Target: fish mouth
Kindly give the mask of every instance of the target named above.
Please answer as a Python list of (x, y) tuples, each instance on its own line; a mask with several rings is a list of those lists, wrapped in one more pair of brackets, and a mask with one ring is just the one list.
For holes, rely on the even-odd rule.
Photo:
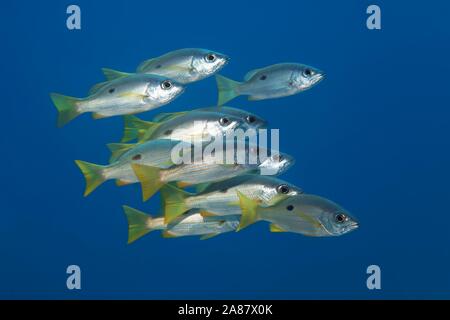
[(356, 229), (359, 228), (359, 224), (360, 223), (354, 222), (348, 226), (346, 232), (348, 232)]
[(315, 85), (316, 84), (325, 78), (325, 74), (323, 73), (319, 73), (311, 77), (310, 82), (311, 80), (311, 85)]
[(219, 69), (220, 69), (227, 65), (229, 62), (231, 58), (228, 56), (223, 56), (222, 59), (221, 63), (219, 65)]
[(178, 87), (178, 90), (173, 94), (172, 99), (174, 99), (178, 97), (184, 93), (186, 89), (184, 86), (182, 86)]

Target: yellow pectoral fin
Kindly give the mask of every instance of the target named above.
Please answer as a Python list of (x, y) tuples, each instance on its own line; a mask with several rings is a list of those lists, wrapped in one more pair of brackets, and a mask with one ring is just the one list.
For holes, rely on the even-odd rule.
[(313, 225), (313, 226), (317, 228), (321, 228), (322, 226), (322, 224), (315, 219), (302, 212), (300, 212), (300, 216), (306, 221)]
[(147, 97), (146, 95), (138, 93), (132, 92), (125, 92), (118, 94), (118, 97), (131, 98), (143, 99), (143, 98)]
[(270, 231), (273, 232), (287, 232), (284, 229), (277, 225), (273, 223), (271, 223), (270, 226)]
[(169, 71), (178, 72), (182, 73), (191, 71), (193, 69), (191, 68), (190, 68), (178, 65), (168, 65), (170, 66), (165, 66), (164, 69)]

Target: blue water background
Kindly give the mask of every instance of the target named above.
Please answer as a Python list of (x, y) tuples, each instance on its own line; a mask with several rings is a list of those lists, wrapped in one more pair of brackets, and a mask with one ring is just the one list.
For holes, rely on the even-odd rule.
[[(449, 90), (450, 54), (449, 2), (375, 1), (382, 8), (382, 30), (372, 31), (366, 28), (366, 9), (371, 1), (96, 1), (76, 0), (82, 11), (82, 31), (68, 31), (65, 24), (68, 1), (9, 1), (1, 3), (1, 143), (0, 298), (365, 298), (450, 298), (449, 208), (450, 118)], [(194, 238), (164, 239), (154, 232), (130, 246), (126, 245), (127, 225), (121, 206), (126, 204), (154, 214), (159, 213), (159, 196), (142, 204), (139, 185), (118, 188), (111, 182), (104, 184), (89, 197), (83, 199), (84, 179), (72, 160), (78, 159), (105, 164), (109, 155), (105, 144), (121, 138), (122, 120), (118, 117), (95, 121), (85, 114), (62, 129), (56, 128), (56, 111), (49, 98), (50, 91), (83, 97), (91, 85), (103, 80), (100, 67), (131, 71), (143, 60), (183, 47), (210, 48), (230, 55), (232, 59), (221, 74), (239, 80), (248, 70), (280, 62), (301, 62), (326, 70), (327, 79), (307, 92), (283, 99), (249, 102), (243, 96), (228, 104), (247, 109), (269, 120), (272, 128), (280, 128), (282, 150), (295, 156), (298, 163), (282, 177), (312, 193), (322, 195), (341, 204), (359, 219), (361, 226), (357, 231), (338, 238), (313, 238), (283, 233), (271, 234), (266, 223), (256, 224), (239, 233), (230, 233), (205, 241)], [(189, 86), (184, 95), (168, 106), (142, 115), (146, 120), (160, 112), (180, 111), (214, 104), (217, 94), (214, 78), (210, 78)], [(66, 267), (71, 264), (80, 265), (82, 272), (82, 291), (66, 290)], [(366, 267), (372, 264), (380, 265), (382, 272), (382, 290), (369, 291), (366, 286)]]

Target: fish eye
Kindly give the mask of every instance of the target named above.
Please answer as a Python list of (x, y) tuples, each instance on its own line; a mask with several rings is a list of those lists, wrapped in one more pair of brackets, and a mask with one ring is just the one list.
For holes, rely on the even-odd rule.
[(111, 94), (115, 92), (115, 88), (112, 88), (107, 91)]
[(246, 118), (246, 121), (249, 123), (254, 123), (256, 120), (254, 116), (250, 115), (249, 114)]
[(229, 124), (230, 120), (228, 118), (224, 117), (222, 118), (220, 118), (219, 121), (220, 125), (224, 126), (228, 124)]
[(141, 160), (142, 159), (142, 155), (141, 154), (137, 154), (133, 156), (132, 159), (133, 160)]
[(258, 79), (262, 80), (266, 80), (267, 78), (267, 76), (266, 75), (263, 75)]
[(285, 208), (289, 211), (291, 211), (295, 208), (294, 207), (293, 205), (289, 205)]
[(347, 220), (347, 219), (346, 215), (342, 213), (339, 213), (335, 215), (335, 219), (337, 223), (342, 223)]
[(276, 189), (278, 193), (282, 194), (286, 194), (290, 192), (290, 188), (286, 185), (284, 184), (278, 185)]
[(308, 68), (304, 70), (303, 74), (308, 77), (312, 75), (313, 75), (313, 71), (310, 69)]
[(214, 62), (216, 60), (216, 56), (213, 54), (207, 54), (205, 57), (206, 61), (209, 62)]
[(167, 80), (166, 80), (162, 82), (161, 85), (162, 89), (166, 90), (171, 88), (172, 86), (172, 85), (171, 81)]

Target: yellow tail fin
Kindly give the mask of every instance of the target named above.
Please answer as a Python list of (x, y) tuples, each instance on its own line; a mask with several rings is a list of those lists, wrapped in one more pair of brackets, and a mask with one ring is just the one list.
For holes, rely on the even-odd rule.
[(50, 95), (53, 102), (58, 111), (58, 119), (57, 124), (59, 128), (63, 126), (75, 118), (82, 113), (79, 110), (78, 104), (82, 99), (66, 96), (59, 94), (55, 93), (51, 93)]
[(241, 84), (242, 83), (232, 80), (220, 75), (216, 75), (216, 79), (218, 90), (218, 106), (220, 106), (233, 99), (239, 95), (238, 89)]
[(143, 201), (147, 200), (157, 192), (164, 184), (161, 180), (161, 176), (160, 174), (161, 170), (160, 168), (143, 165), (135, 164), (131, 164), (135, 174), (140, 182), (142, 191)]
[(185, 203), (185, 199), (191, 195), (191, 194), (180, 189), (170, 184), (166, 184), (165, 186), (161, 188), (161, 196), (163, 204), (165, 220), (165, 223), (169, 223), (179, 216), (189, 210)]
[(151, 122), (142, 120), (135, 116), (131, 115), (126, 115), (128, 116), (124, 116), (124, 133), (123, 137), (121, 141), (126, 142), (137, 138), (140, 142), (150, 139), (152, 135), (155, 130), (160, 124), (155, 122)]
[(141, 237), (152, 231), (151, 224), (152, 217), (145, 213), (140, 211), (124, 205), (123, 207), (128, 223), (128, 244), (132, 243)]
[(241, 210), (242, 212), (240, 223), (236, 231), (239, 231), (243, 229), (251, 224), (255, 223), (258, 219), (257, 211), (258, 205), (258, 201), (249, 198), (245, 195), (238, 191), (237, 193), (239, 198)]
[(86, 186), (84, 196), (88, 195), (106, 180), (103, 174), (105, 166), (93, 164), (91, 163), (78, 160), (74, 160), (82, 172), (86, 180)]

